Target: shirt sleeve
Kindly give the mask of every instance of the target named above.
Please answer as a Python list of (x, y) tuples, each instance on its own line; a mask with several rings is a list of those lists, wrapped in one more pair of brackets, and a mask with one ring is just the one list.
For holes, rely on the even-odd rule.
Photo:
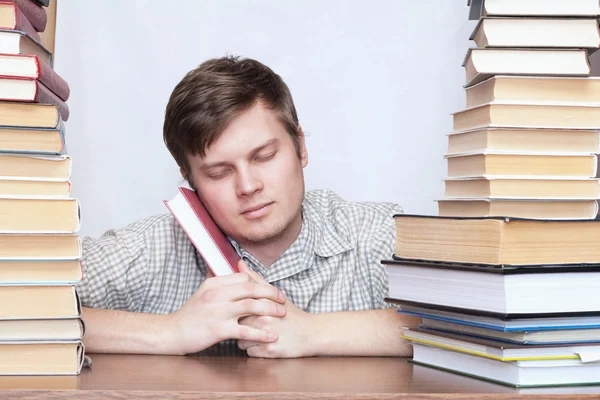
[(156, 233), (156, 219), (147, 218), (122, 229), (116, 230), (109, 230), (97, 239), (86, 237), (82, 240), (82, 255), (81, 262), (83, 270), (83, 279), (76, 287), (83, 306), (93, 308), (135, 311), (139, 311), (143, 303), (148, 284), (149, 256), (153, 238)]
[(370, 271), (372, 302), (374, 309), (391, 308), (396, 307), (392, 304), (386, 303), (384, 299), (389, 295), (389, 285), (387, 272), (385, 266), (381, 261), (386, 259), (390, 260), (395, 251), (396, 239), (396, 232), (394, 215), (403, 213), (402, 207), (395, 205), (388, 216), (374, 233), (371, 239), (371, 248), (368, 254), (368, 260)]

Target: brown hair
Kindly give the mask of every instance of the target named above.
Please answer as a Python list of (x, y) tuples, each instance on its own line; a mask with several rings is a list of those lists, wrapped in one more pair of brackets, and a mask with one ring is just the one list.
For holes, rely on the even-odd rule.
[(230, 121), (242, 112), (248, 109), (258, 102), (275, 111), (294, 143), (299, 158), (300, 156), (300, 132), (297, 114), (290, 91), (282, 78), (265, 65), (253, 59), (242, 59), (232, 56), (207, 60), (195, 69), (187, 73), (174, 89), (168, 101), (163, 128), (163, 139), (168, 149), (189, 182), (190, 175), (187, 154), (204, 156), (207, 148), (217, 139)]

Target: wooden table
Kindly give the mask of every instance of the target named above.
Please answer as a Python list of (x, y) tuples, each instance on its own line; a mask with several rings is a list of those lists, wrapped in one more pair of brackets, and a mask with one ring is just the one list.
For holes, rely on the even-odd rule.
[(574, 394), (568, 398), (600, 398), (600, 387), (592, 387), (540, 389), (516, 389), (411, 364), (405, 358), (316, 358), (271, 360), (242, 357), (145, 356), (141, 355), (92, 355), (93, 365), (78, 376), (62, 377), (0, 377), (0, 399), (19, 398), (67, 398), (133, 398), (140, 399), (166, 397), (181, 399), (228, 398), (259, 399), (271, 398), (292, 399), (321, 399), (325, 398), (352, 399), (386, 399), (390, 398), (413, 399), (447, 398), (458, 399), (486, 399), (524, 397), (547, 398), (538, 394), (554, 394), (553, 399), (565, 398), (565, 394)]

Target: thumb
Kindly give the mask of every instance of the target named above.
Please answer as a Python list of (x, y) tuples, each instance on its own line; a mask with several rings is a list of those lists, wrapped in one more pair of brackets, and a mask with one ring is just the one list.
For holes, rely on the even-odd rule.
[(261, 276), (253, 270), (241, 259), (240, 259), (238, 263), (238, 269), (240, 272), (248, 274), (254, 281), (260, 284), (269, 285), (269, 283)]

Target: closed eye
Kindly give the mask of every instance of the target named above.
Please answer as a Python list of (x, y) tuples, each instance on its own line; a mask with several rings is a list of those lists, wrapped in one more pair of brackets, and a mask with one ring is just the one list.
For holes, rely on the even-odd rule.
[(255, 160), (261, 162), (268, 161), (274, 158), (276, 154), (276, 152), (272, 152), (267, 154), (262, 155), (262, 154), (255, 157)]

